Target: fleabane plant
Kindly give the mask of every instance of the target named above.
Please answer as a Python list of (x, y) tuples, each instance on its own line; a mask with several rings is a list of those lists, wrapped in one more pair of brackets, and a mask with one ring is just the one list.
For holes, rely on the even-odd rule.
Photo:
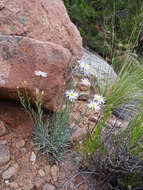
[[(18, 96), (22, 105), (32, 121), (34, 132), (33, 131), (33, 136), (36, 146), (41, 152), (45, 154), (49, 153), (53, 157), (55, 161), (60, 160), (64, 157), (64, 155), (68, 150), (69, 146), (70, 138), (73, 132), (73, 128), (70, 128), (69, 114), (69, 110), (68, 110), (66, 105), (63, 106), (62, 109), (54, 113), (50, 116), (46, 113), (44, 111), (42, 107), (43, 105), (43, 97), (45, 92), (40, 88), (40, 79), (48, 77), (47, 73), (39, 70), (36, 70), (33, 74), (37, 76), (37, 86), (35, 89), (35, 95), (33, 98), (29, 96), (28, 88), (28, 84), (25, 80), (24, 83), (24, 88), (22, 89), (17, 88)], [(69, 101), (73, 102), (77, 99), (78, 95), (74, 90), (71, 90), (66, 92), (67, 98), (68, 96)]]
[(77, 101), (78, 95), (78, 93), (73, 90), (67, 90), (66, 93), (67, 98), (68, 96), (69, 101), (74, 102), (76, 99)]
[[(28, 88), (28, 84), (25, 80), (23, 83), (24, 87), (24, 91), (22, 94), (21, 92), (19, 88), (20, 87), (17, 87), (17, 91), (18, 95), (19, 98), (21, 103), (25, 110), (28, 114), (32, 122), (32, 124), (34, 128), (38, 125), (38, 121), (40, 121), (41, 122), (43, 118), (42, 103), (42, 101), (44, 93), (43, 89), (41, 92), (37, 87), (35, 90), (35, 98), (33, 98), (33, 99), (29, 96), (27, 86)], [(37, 110), (37, 113), (31, 104), (31, 101), (34, 102)]]
[[(84, 151), (88, 154), (92, 155), (96, 150), (96, 149), (100, 143), (100, 136), (102, 129), (102, 128), (105, 124), (110, 115), (111, 111), (110, 107), (106, 104), (108, 102), (105, 102), (105, 97), (99, 94), (95, 94), (92, 100), (87, 104), (87, 108), (85, 112), (86, 114), (86, 111), (90, 110), (93, 112), (98, 114), (98, 120), (91, 130), (89, 132), (89, 138), (87, 138), (85, 145), (85, 149)], [(90, 67), (88, 63), (86, 63), (82, 58), (79, 62), (78, 60), (79, 66), (79, 70), (84, 76), (88, 76), (86, 77), (81, 79), (81, 84), (85, 85), (86, 86), (91, 86), (91, 83), (88, 78), (89, 76), (89, 71)], [(106, 105), (104, 106), (103, 106), (104, 104)], [(101, 108), (102, 106), (102, 110)]]

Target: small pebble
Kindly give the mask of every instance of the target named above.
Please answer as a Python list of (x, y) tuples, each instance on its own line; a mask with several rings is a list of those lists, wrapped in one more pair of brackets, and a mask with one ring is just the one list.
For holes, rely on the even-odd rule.
[(16, 146), (18, 149), (24, 147), (25, 145), (25, 141), (22, 139), (16, 142)]
[(9, 180), (6, 180), (4, 181), (6, 185), (7, 184), (9, 183)]
[(30, 161), (34, 163), (32, 164), (34, 164), (36, 160), (36, 156), (34, 152), (32, 152), (31, 156)]
[(45, 176), (45, 173), (41, 168), (38, 172), (41, 177)]

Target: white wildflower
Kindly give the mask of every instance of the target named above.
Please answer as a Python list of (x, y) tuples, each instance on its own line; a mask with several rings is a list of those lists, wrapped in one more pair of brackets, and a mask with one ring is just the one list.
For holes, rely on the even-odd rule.
[(91, 101), (88, 105), (87, 103), (88, 108), (93, 110), (98, 111), (100, 110), (100, 107), (98, 103), (94, 101)]
[(100, 104), (103, 103), (104, 105), (105, 101), (104, 99), (101, 95), (95, 94), (94, 97), (94, 101), (95, 101)]
[(47, 77), (47, 73), (45, 72), (43, 72), (39, 70), (34, 72), (36, 73), (35, 74), (36, 76)]
[(79, 141), (79, 144), (82, 144), (82, 141)]
[(87, 85), (85, 86), (90, 86), (91, 85), (90, 81), (86, 78), (82, 79), (81, 80), (82, 84)]
[(78, 61), (80, 70), (83, 74), (84, 76), (88, 76), (89, 74), (89, 66), (86, 62), (85, 64), (85, 61), (81, 59), (81, 60)]
[(69, 99), (71, 101), (75, 101), (78, 97), (78, 93), (77, 93), (73, 90), (68, 90), (67, 92), (66, 90), (66, 95)]
[(84, 72), (84, 71), (88, 71), (89, 69), (89, 65), (83, 61), (82, 60), (77, 62), (79, 62), (79, 64), (80, 70)]

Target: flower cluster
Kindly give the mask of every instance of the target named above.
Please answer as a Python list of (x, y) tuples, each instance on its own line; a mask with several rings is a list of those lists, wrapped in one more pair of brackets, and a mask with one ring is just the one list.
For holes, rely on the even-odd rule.
[[(91, 103), (87, 104), (88, 108), (93, 110), (98, 111), (100, 110), (100, 105), (105, 103), (105, 101), (103, 97), (101, 95), (95, 94), (93, 100), (89, 102)], [(86, 62), (81, 59), (82, 60), (78, 61), (79, 65), (79, 68), (81, 72), (85, 75), (88, 75), (89, 73), (89, 66)], [(85, 78), (81, 80), (82, 84), (87, 85), (85, 86), (89, 86), (91, 85), (90, 81), (86, 78)]]
[(100, 105), (105, 103), (105, 101), (103, 97), (101, 95), (95, 94), (93, 99), (88, 105), (87, 103), (88, 108), (94, 110), (95, 111), (99, 111), (100, 109)]
[[(100, 109), (100, 105), (105, 103), (105, 101), (103, 97), (101, 95), (95, 94), (93, 100), (89, 102), (91, 103), (87, 104), (88, 108), (95, 111), (99, 111)], [(78, 94), (79, 93), (75, 92), (75, 90), (71, 89), (73, 90), (67, 90), (66, 93), (67, 98), (68, 96), (69, 101), (73, 102), (78, 99)], [(89, 65), (82, 60), (80, 60), (79, 62), (78, 60), (79, 66), (79, 68), (81, 72), (85, 75), (86, 74), (88, 74), (89, 66)], [(81, 83), (87, 86), (91, 86), (91, 84), (89, 80), (87, 79), (89, 78), (83, 78), (82, 80), (81, 78)]]

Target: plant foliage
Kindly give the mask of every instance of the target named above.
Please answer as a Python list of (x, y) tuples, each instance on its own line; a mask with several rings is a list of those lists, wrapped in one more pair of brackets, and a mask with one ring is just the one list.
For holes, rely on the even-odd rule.
[[(112, 53), (121, 54), (118, 52), (121, 52), (127, 48), (129, 48), (125, 46), (119, 47), (119, 44), (126, 44), (130, 41), (130, 48), (133, 47), (131, 44), (135, 44), (142, 25), (143, 18), (142, 17), (143, 4), (142, 0), (136, 0), (138, 1), (130, 0), (73, 0), (63, 0), (70, 16), (71, 20), (75, 23), (79, 30), (83, 38), (84, 45), (89, 47), (97, 52), (104, 57), (108, 57), (111, 62), (113, 55)], [(131, 32), (131, 30), (134, 34), (130, 40)]]

